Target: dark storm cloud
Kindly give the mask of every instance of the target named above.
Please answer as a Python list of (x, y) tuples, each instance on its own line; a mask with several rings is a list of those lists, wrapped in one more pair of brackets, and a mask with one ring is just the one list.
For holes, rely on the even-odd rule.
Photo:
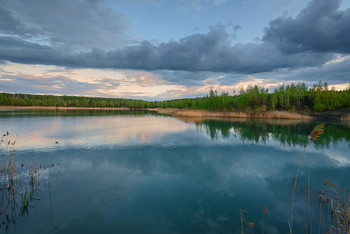
[[(219, 73), (211, 72), (197, 72), (179, 71), (164, 70), (160, 70), (152, 72), (163, 80), (169, 81), (176, 84), (177, 83), (187, 86), (190, 86), (197, 85), (201, 84), (200, 81), (207, 79), (211, 77), (215, 77), (219, 76)], [(181, 77), (181, 80), (179, 80), (179, 77)]]
[[(281, 68), (294, 68), (320, 65), (332, 58), (332, 55), (327, 53), (312, 53), (307, 51), (293, 54), (286, 55), (275, 47), (272, 43), (266, 42), (258, 44), (240, 44), (232, 45), (224, 26), (219, 25), (210, 28), (208, 34), (196, 34), (180, 39), (180, 41), (173, 41), (154, 45), (147, 41), (143, 41), (139, 46), (131, 46), (107, 52), (100, 50), (93, 50), (89, 52), (72, 53), (68, 54), (49, 47), (23, 41), (19, 39), (12, 39), (5, 37), (0, 38), (0, 58), (19, 63), (44, 64), (50, 64), (71, 67), (111, 68), (122, 69), (157, 70), (166, 70), (189, 71), (195, 72), (200, 71), (225, 72), (254, 73), (271, 71)], [(17, 42), (19, 48), (14, 48)]]
[(329, 52), (350, 53), (350, 9), (345, 10), (343, 11), (338, 9), (342, 0), (312, 0), (305, 9), (302, 10), (295, 18), (287, 17), (281, 17), (271, 21), (269, 26), (265, 30), (265, 34), (263, 40), (271, 42), (277, 45), (279, 49), (285, 52), (292, 53), (308, 50), (324, 52)]
[(271, 43), (251, 44), (237, 44), (232, 46), (230, 38), (224, 27), (220, 24), (209, 28), (208, 34), (194, 34), (179, 40), (160, 44), (156, 46), (147, 41), (142, 42), (139, 46), (128, 47), (110, 52), (106, 54), (106, 58), (114, 68), (120, 68), (150, 70), (167, 70), (190, 71), (238, 72), (241, 73), (252, 73), (270, 71), (280, 68), (293, 68), (303, 66), (312, 66), (322, 64), (330, 58), (328, 54), (319, 54), (304, 52), (286, 56), (281, 52)]
[(25, 27), (19, 20), (15, 18), (11, 12), (11, 11), (5, 8), (0, 5), (0, 32), (2, 33), (6, 33), (13, 34), (22, 35), (26, 34), (26, 30), (27, 31)]
[[(30, 64), (52, 64), (59, 65), (60, 58), (61, 56), (59, 52), (55, 50), (48, 46), (44, 46), (36, 43), (30, 42), (12, 37), (0, 37), (0, 58), (5, 60), (19, 63)], [(54, 58), (54, 61), (50, 60)]]
[[(350, 81), (350, 56), (341, 62), (332, 63), (322, 66), (321, 68), (317, 67), (304, 68), (302, 69), (286, 72), (281, 73), (280, 79), (285, 80), (305, 80), (310, 81), (315, 83), (321, 80), (333, 83), (346, 83)], [(271, 77), (271, 73), (270, 75), (267, 77)], [(278, 74), (278, 73), (274, 75), (276, 76)]]
[[(33, 38), (29, 39), (21, 36), (20, 32), (10, 31), (9, 27), (3, 27), (3, 31), (8, 31), (8, 35), (0, 37), (0, 59), (19, 63), (55, 65), (78, 68), (103, 68), (128, 69), (154, 71), (165, 70), (195, 72), (217, 72), (250, 74), (275, 71), (281, 69), (293, 69), (320, 66), (335, 57), (333, 52), (349, 52), (349, 46), (345, 42), (350, 33), (349, 27), (349, 9), (345, 11), (338, 10), (340, 0), (313, 0), (295, 19), (289, 18), (279, 18), (271, 22), (269, 27), (265, 31), (264, 40), (257, 43), (232, 44), (232, 36), (226, 32), (226, 27), (220, 24), (210, 27), (208, 33), (204, 34), (197, 33), (183, 38), (178, 41), (171, 41), (154, 45), (148, 41), (144, 41), (134, 46), (127, 46), (112, 50), (111, 46), (107, 46), (111, 38), (118, 44), (118, 33), (110, 38), (115, 23), (117, 32), (121, 31), (121, 24), (116, 22), (120, 18), (103, 6), (103, 1), (86, 0), (68, 1), (23, 0), (15, 1), (4, 0), (5, 11), (9, 9), (6, 14), (7, 20), (18, 27), (18, 31), (25, 23), (26, 32), (32, 32)], [(39, 36), (47, 35), (48, 41), (44, 45), (34, 38)], [(84, 50), (71, 50), (72, 45), (81, 46)], [(199, 76), (188, 76), (188, 78), (197, 80)], [(88, 49), (98, 45), (103, 45), (98, 49)], [(175, 77), (169, 77), (168, 81), (174, 81)], [(16, 12), (17, 19), (11, 12)]]
[(102, 0), (40, 0), (2, 0), (0, 4), (0, 32), (10, 34), (17, 37), (25, 35), (36, 40), (46, 41), (50, 44), (57, 47), (86, 49), (96, 48), (109, 49), (113, 49), (117, 48), (125, 43), (127, 38), (124, 33), (127, 25), (126, 21), (106, 6)]
[[(232, 80), (237, 81), (241, 80), (246, 79), (246, 75), (238, 74), (234, 73), (212, 72), (195, 72), (181, 71), (159, 70), (152, 73), (158, 76), (163, 80), (165, 80), (175, 84), (183, 85), (187, 87), (196, 86), (201, 86), (205, 83), (206, 84), (212, 84), (218, 81), (222, 85), (232, 85)], [(181, 77), (181, 79), (178, 78)]]

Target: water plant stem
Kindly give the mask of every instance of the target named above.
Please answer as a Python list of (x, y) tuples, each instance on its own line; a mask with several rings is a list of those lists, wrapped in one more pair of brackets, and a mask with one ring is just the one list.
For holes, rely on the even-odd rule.
[(297, 181), (300, 167), (301, 167), (301, 165), (306, 149), (308, 144), (306, 144), (301, 158), (299, 164), (299, 166), (298, 166), (295, 180), (294, 185), (292, 199), (291, 210), (290, 227), (290, 234), (292, 234), (292, 225), (293, 221), (292, 223), (293, 217), (293, 209), (295, 193)]

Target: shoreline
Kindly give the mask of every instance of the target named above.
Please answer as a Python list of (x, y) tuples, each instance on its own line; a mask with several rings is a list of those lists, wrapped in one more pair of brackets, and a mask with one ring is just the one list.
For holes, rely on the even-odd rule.
[(158, 108), (139, 108), (135, 109), (131, 108), (111, 107), (64, 107), (42, 106), (0, 106), (0, 109), (18, 109), (57, 110), (144, 110), (153, 111), (157, 112), (161, 114), (168, 114), (175, 117), (194, 118), (251, 118), (274, 119), (299, 119), (310, 120), (314, 119), (310, 116), (284, 111), (272, 111), (251, 113), (243, 112), (227, 111), (229, 112), (221, 111), (193, 110), (191, 109), (182, 109), (164, 108), (166, 109)]
[(278, 111), (256, 112), (247, 113), (249, 112), (243, 112), (227, 111), (229, 112), (219, 111), (220, 112), (201, 110), (179, 109), (153, 109), (157, 112), (163, 114), (168, 114), (175, 117), (188, 118), (201, 118), (205, 119), (212, 118), (220, 118), (235, 119), (239, 118), (254, 119), (288, 119), (309, 120), (313, 120), (314, 118), (310, 116), (301, 114), (284, 111)]
[(277, 111), (255, 112), (224, 111), (218, 111), (196, 110), (190, 109), (160, 108), (141, 108), (113, 107), (65, 107), (43, 106), (0, 106), (0, 109), (20, 109), (43, 110), (107, 110), (122, 111), (135, 110), (154, 111), (161, 114), (167, 114), (177, 118), (192, 119), (213, 119), (217, 118), (234, 119), (244, 118), (249, 119), (267, 119), (288, 120), (286, 119), (295, 120), (312, 120), (327, 119), (330, 117), (334, 119), (348, 121), (350, 120), (350, 114), (340, 115), (330, 115), (328, 111), (325, 115), (325, 113), (312, 113), (308, 115), (286, 111)]
[(130, 108), (112, 107), (62, 107), (44, 106), (0, 106), (0, 109), (30, 109), (55, 110), (131, 110)]

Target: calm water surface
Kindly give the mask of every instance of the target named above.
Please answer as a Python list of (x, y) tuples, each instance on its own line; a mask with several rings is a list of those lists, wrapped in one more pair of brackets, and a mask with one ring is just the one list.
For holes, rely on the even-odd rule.
[[(39, 185), (35, 186), (33, 205), (24, 213), (19, 212), (15, 220), (8, 228), (9, 233), (240, 233), (240, 207), (244, 212), (245, 233), (261, 233), (264, 205), (269, 206), (264, 218), (264, 233), (287, 233), (293, 183), (300, 158), (310, 132), (318, 123), (310, 123), (259, 121), (227, 121), (209, 120), (197, 123), (145, 112), (90, 111), (54, 111), (10, 110), (0, 110), (0, 133), (9, 131), (12, 139), (16, 139), (16, 161), (26, 166), (34, 163), (54, 166), (40, 171)], [(350, 188), (350, 124), (326, 123), (325, 133), (318, 141), (310, 143), (306, 151), (299, 176), (294, 208), (293, 226), (296, 233), (305, 232), (305, 205), (307, 190), (307, 175), (309, 169), (311, 204), (315, 212), (313, 223), (318, 232), (319, 216), (318, 205), (319, 191), (327, 177), (336, 182), (335, 189)], [(246, 228), (247, 222), (254, 222), (254, 229)]]

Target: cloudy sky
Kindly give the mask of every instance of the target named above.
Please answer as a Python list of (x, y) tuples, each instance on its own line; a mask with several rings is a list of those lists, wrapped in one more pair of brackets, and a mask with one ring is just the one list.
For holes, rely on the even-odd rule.
[(277, 85), (301, 81), (311, 85), (321, 80), (325, 81), (339, 89), (346, 88), (350, 80), (350, 0), (180, 0), (174, 1), (164, 0), (0, 0), (0, 92), (116, 97), (133, 98), (152, 100), (204, 96), (211, 88), (231, 93), (253, 83), (265, 87), (272, 91)]

